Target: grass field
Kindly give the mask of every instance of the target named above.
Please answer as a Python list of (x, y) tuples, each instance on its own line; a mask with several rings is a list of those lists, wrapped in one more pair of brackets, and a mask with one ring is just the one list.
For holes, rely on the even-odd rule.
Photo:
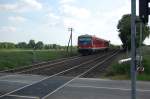
[[(113, 63), (110, 67), (107, 73), (106, 72), (106, 76), (112, 79), (130, 79), (130, 62), (122, 64), (118, 64), (118, 61), (117, 61)], [(143, 65), (145, 69), (143, 73), (138, 73), (137, 71), (137, 80), (145, 80), (150, 81), (150, 47), (143, 47), (143, 56), (142, 67)], [(121, 55), (120, 56), (119, 58), (121, 59), (126, 58), (128, 57), (126, 53), (125, 53)]]
[[(8, 69), (17, 68), (17, 67), (29, 65), (37, 62), (46, 61), (60, 58), (65, 57), (71, 56), (69, 53), (68, 55), (66, 51), (50, 50), (40, 50), (36, 51), (30, 50), (0, 50), (0, 70), (4, 70)], [(78, 52), (73, 52), (72, 56), (73, 55), (76, 55), (77, 53)]]

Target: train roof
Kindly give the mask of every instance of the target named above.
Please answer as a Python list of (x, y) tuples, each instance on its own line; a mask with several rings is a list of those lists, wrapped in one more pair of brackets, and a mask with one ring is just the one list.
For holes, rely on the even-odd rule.
[(81, 35), (78, 37), (91, 37), (99, 39), (104, 41), (109, 42), (108, 40), (105, 40), (95, 36), (94, 34), (94, 36), (92, 35), (84, 34), (86, 35)]
[(86, 35), (81, 35), (78, 37), (92, 37), (92, 35), (84, 34)]

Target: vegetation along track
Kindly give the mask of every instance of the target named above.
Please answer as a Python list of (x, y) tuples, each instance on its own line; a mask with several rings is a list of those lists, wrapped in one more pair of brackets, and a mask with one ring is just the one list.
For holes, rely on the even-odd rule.
[[(45, 62), (40, 63), (29, 66), (27, 66), (19, 68), (9, 70), (1, 71), (0, 73), (14, 73), (21, 74), (19, 73), (30, 74), (41, 74), (45, 75), (48, 74), (43, 72), (43, 71), (47, 71), (51, 70), (52, 71), (48, 73), (49, 75), (52, 74), (56, 73), (57, 71), (59, 72), (63, 67), (64, 69), (63, 70), (72, 66), (72, 65), (69, 64), (75, 64), (75, 65), (80, 63), (86, 61), (95, 57), (97, 57), (97, 55), (90, 55), (88, 56), (77, 56), (66, 58), (59, 59), (51, 61)], [(64, 68), (64, 67), (67, 67), (65, 68)], [(60, 69), (57, 69), (58, 68)]]
[(27, 66), (24, 66), (17, 68), (6, 70), (0, 71), (0, 73), (25, 73), (23, 72), (33, 70), (36, 69), (40, 68), (38, 69), (45, 67), (49, 65), (55, 64), (67, 61), (75, 59), (82, 57), (78, 55), (79, 56), (76, 56), (65, 58), (58, 59), (49, 61), (46, 61), (35, 64)]

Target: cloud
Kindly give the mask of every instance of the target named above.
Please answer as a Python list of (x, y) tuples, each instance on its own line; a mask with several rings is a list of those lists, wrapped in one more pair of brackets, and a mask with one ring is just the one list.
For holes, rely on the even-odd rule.
[(89, 10), (83, 7), (79, 7), (74, 4), (75, 2), (75, 0), (60, 0), (60, 5), (59, 9), (63, 17), (64, 16), (70, 17), (83, 18), (88, 18), (90, 15), (91, 14)]
[(85, 8), (77, 7), (72, 5), (66, 4), (64, 4), (63, 6), (62, 4), (61, 11), (64, 15), (73, 17), (82, 18), (86, 18), (90, 17), (90, 13), (91, 15), (90, 11), (89, 11)]
[(77, 28), (79, 31), (83, 31), (81, 30), (85, 29), (86, 25), (84, 25), (84, 21), (88, 19), (91, 15), (91, 13), (88, 9), (81, 7), (79, 7), (73, 4), (75, 1), (76, 0), (61, 0), (59, 11), (60, 11), (62, 23), (64, 28), (72, 27)]
[(148, 37), (144, 40), (144, 44), (150, 45), (150, 38)]
[(60, 0), (60, 4), (73, 3), (76, 1), (74, 0)]
[(36, 0), (21, 0), (24, 6), (27, 6), (34, 9), (41, 9), (42, 8), (42, 4)]
[(46, 24), (51, 27), (58, 27), (61, 23), (61, 17), (51, 12), (52, 13), (48, 13), (46, 16), (47, 21)]
[[(125, 14), (130, 13), (130, 1), (128, 0), (121, 1), (117, 0), (120, 2), (117, 4), (110, 7), (114, 9), (111, 9), (102, 5), (100, 5), (104, 7), (102, 7), (94, 6), (98, 9), (96, 10), (94, 10), (90, 8), (85, 6), (86, 7), (80, 7), (79, 5), (75, 5), (75, 0), (61, 0), (60, 3), (60, 8), (59, 8), (61, 13), (61, 17), (64, 27), (64, 28), (73, 27), (76, 32), (78, 32), (77, 34), (79, 35), (83, 33), (86, 34), (97, 35), (97, 36), (105, 39), (110, 40), (115, 44), (121, 44), (121, 42), (118, 36), (118, 32), (116, 27), (118, 23), (118, 20), (121, 19), (122, 15)], [(92, 1), (95, 2), (97, 1)], [(92, 2), (91, 0), (90, 2)]]
[(10, 16), (9, 18), (8, 16), (8, 20), (15, 22), (23, 22), (27, 20), (23, 17), (21, 16)]
[(0, 4), (0, 11), (13, 11), (17, 9), (18, 7), (18, 5), (16, 4)]
[(9, 33), (16, 32), (16, 28), (12, 26), (2, 26), (4, 27), (0, 27), (0, 33)]
[(58, 16), (53, 13), (49, 13), (48, 16), (51, 20), (52, 19), (56, 20), (60, 19), (60, 16)]
[(20, 12), (29, 11), (34, 10), (38, 10), (42, 9), (42, 4), (36, 0), (18, 0), (20, 1), (13, 4), (0, 4), (0, 11), (5, 11)]

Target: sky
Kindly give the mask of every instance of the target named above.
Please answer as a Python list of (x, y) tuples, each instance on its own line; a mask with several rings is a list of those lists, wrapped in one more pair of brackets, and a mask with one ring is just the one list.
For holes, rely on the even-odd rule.
[[(112, 44), (118, 45), (122, 44), (118, 36), (118, 32), (117, 27), (118, 21), (121, 19), (122, 15), (131, 13), (131, 9), (130, 4), (131, 0), (0, 0), (0, 42), (14, 42), (14, 43), (26, 41), (27, 43), (30, 39), (34, 39), (37, 43), (37, 41), (42, 41), (47, 44), (54, 44), (52, 43), (63, 45), (67, 45), (69, 39), (70, 31), (67, 29), (73, 27), (73, 44), (76, 45), (77, 43), (77, 37), (80, 35), (87, 34), (94, 35), (101, 38), (108, 40), (110, 40)], [(150, 39), (145, 39), (145, 43), (150, 45)]]

